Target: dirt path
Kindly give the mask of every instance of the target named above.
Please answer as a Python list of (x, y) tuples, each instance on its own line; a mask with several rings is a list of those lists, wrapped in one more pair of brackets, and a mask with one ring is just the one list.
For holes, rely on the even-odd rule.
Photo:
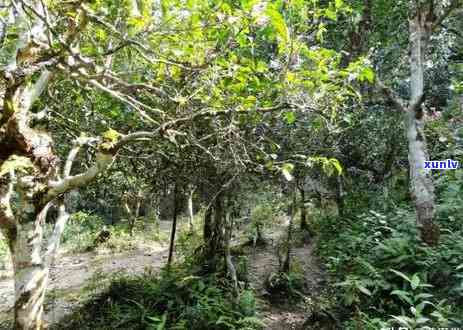
[[(268, 295), (264, 286), (265, 281), (270, 273), (277, 271), (279, 266), (278, 259), (276, 252), (276, 244), (279, 239), (283, 239), (285, 236), (284, 228), (278, 228), (280, 229), (272, 234), (271, 244), (262, 248), (258, 248), (250, 257), (250, 279), (251, 285), (255, 288), (257, 295), (263, 300), (263, 308), (262, 313), (266, 326), (265, 330), (295, 330), (304, 329), (303, 325), (309, 315), (307, 309), (302, 306), (295, 303), (289, 307), (272, 304), (267, 300)], [(308, 300), (319, 295), (324, 284), (325, 279), (325, 275), (314, 251), (315, 242), (311, 242), (300, 247), (295, 247), (292, 251), (292, 260), (300, 265), (303, 271), (305, 283), (303, 293)]]
[[(79, 294), (94, 276), (101, 274), (112, 274), (118, 272), (123, 272), (129, 274), (140, 274), (147, 268), (157, 271), (164, 265), (167, 258), (167, 245), (154, 242), (148, 249), (139, 249), (123, 253), (118, 253), (100, 254), (93, 252), (68, 255), (64, 255), (57, 257), (55, 263), (51, 269), (50, 276), (50, 281), (45, 306), (45, 318), (47, 322), (52, 323), (56, 322), (73, 309), (78, 302)], [(14, 283), (12, 277), (0, 280), (0, 319), (12, 318), (12, 309), (14, 301)], [(167, 233), (170, 231), (170, 222), (162, 221), (160, 231)]]

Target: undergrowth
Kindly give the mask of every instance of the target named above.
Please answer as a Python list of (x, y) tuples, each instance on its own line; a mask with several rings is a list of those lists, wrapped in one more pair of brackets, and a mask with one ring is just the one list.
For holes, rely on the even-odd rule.
[(124, 276), (113, 277), (107, 290), (96, 294), (78, 310), (53, 328), (58, 329), (125, 329), (129, 330), (142, 329), (153, 329), (202, 330), (206, 329), (217, 330), (239, 329), (244, 330), (262, 329), (263, 324), (256, 316), (256, 301), (252, 292), (246, 289), (240, 293), (239, 299), (235, 300), (228, 283), (213, 276), (203, 277), (193, 276), (186, 266), (173, 266), (169, 270), (165, 269), (158, 275), (147, 273), (143, 275), (130, 277)]
[[(92, 251), (98, 249), (107, 249), (113, 252), (120, 252), (137, 249), (143, 244), (147, 245), (155, 241), (166, 241), (167, 237), (161, 233), (156, 225), (147, 225), (142, 221), (135, 222), (133, 237), (130, 233), (129, 225), (123, 222), (113, 225), (105, 226), (104, 220), (99, 216), (82, 212), (75, 212), (71, 217), (66, 227), (62, 236), (62, 249), (66, 252), (72, 253)], [(104, 227), (109, 233), (109, 238), (106, 242), (98, 243), (95, 241)]]
[(348, 218), (331, 217), (319, 218), (316, 224), (320, 235), (318, 242), (318, 253), (323, 258), (336, 289), (332, 300), (345, 311), (343, 327), (347, 329), (376, 329), (397, 326), (412, 328), (430, 326), (448, 327), (454, 325), (462, 324), (463, 307), (463, 242), (461, 238), (463, 234), (461, 213), (463, 206), (461, 199), (461, 185), (457, 187), (454, 183), (446, 182), (440, 194), (445, 197), (440, 203), (437, 214), (437, 219), (441, 226), (441, 243), (436, 247), (429, 247), (422, 242), (416, 227), (414, 213), (404, 207), (397, 207), (390, 211), (377, 212), (371, 211)]

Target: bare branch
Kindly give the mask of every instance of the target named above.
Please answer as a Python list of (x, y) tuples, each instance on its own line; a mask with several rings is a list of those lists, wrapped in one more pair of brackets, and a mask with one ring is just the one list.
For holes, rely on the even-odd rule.
[(39, 78), (36, 83), (29, 87), (25, 93), (25, 95), (27, 95), (25, 99), (26, 101), (24, 105), (23, 106), (24, 109), (29, 109), (41, 95), (47, 86), (52, 77), (52, 73), (49, 71), (45, 69), (41, 74)]
[(148, 109), (158, 113), (158, 110), (150, 107), (129, 96), (123, 94), (118, 91), (113, 90), (103, 85), (97, 81), (91, 79), (85, 81), (96, 88), (107, 93), (111, 96), (125, 104), (128, 105), (138, 111), (141, 116), (149, 122), (154, 124), (158, 124), (158, 122), (149, 116), (142, 108)]

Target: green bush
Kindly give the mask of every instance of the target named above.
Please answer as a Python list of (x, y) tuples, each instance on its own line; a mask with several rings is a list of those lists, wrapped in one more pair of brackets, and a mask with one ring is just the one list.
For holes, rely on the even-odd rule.
[(267, 291), (270, 295), (271, 300), (278, 302), (284, 302), (289, 299), (293, 301), (298, 300), (303, 297), (302, 290), (303, 292), (305, 280), (303, 269), (297, 260), (293, 260), (291, 264), (290, 271), (286, 273), (281, 271), (275, 272), (271, 272), (267, 278), (265, 282), (265, 287)]
[(368, 329), (370, 323), (372, 329), (381, 323), (411, 327), (422, 326), (438, 322), (442, 325), (458, 323), (462, 311), (457, 308), (463, 301), (463, 252), (462, 231), (454, 231), (444, 227), (442, 231), (441, 244), (434, 249), (422, 243), (417, 231), (413, 212), (398, 208), (394, 213), (382, 214), (374, 211), (349, 219), (326, 218), (319, 221), (320, 237), (318, 251), (327, 265), (327, 270), (338, 288), (337, 293), (341, 304), (349, 310), (357, 310), (358, 322)]
[(151, 243), (154, 241), (164, 241), (168, 238), (161, 233), (158, 226), (152, 224), (156, 222), (151, 218), (148, 225), (142, 221), (137, 221), (135, 224), (133, 237), (130, 234), (129, 224), (123, 222), (113, 225), (107, 226), (106, 230), (110, 232), (109, 240), (97, 244), (95, 241), (105, 224), (104, 219), (96, 215), (90, 214), (83, 212), (75, 212), (71, 217), (62, 235), (62, 243), (64, 250), (72, 252), (81, 252), (93, 250), (99, 248), (104, 249), (108, 249), (114, 252), (121, 252), (136, 249), (143, 243)]
[(101, 217), (83, 212), (77, 212), (72, 214), (65, 228), (61, 239), (63, 247), (67, 250), (75, 252), (83, 252), (93, 247), (94, 240), (104, 225), (104, 221)]
[(185, 268), (173, 267), (169, 271), (163, 270), (159, 276), (155, 276), (147, 274), (135, 277), (115, 277), (107, 290), (94, 297), (83, 306), (81, 310), (76, 312), (58, 326), (57, 329), (177, 329), (200, 330), (209, 329), (214, 330), (243, 329), (262, 329), (262, 323), (256, 316), (256, 302), (251, 291), (243, 291), (238, 302), (233, 298), (231, 288), (225, 283), (212, 276), (205, 278), (191, 275)]
[(196, 258), (199, 256), (203, 246), (203, 236), (204, 210), (202, 210), (195, 214), (193, 222), (193, 231), (186, 225), (178, 232), (176, 240), (176, 250), (180, 255), (184, 257), (187, 263), (195, 263)]

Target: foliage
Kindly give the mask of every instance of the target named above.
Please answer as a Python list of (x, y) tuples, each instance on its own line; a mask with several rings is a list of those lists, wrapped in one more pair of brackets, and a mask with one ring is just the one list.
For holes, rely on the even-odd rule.
[[(69, 222), (65, 229), (62, 238), (63, 249), (68, 252), (84, 252), (98, 249), (99, 250), (107, 249), (113, 252), (121, 252), (135, 249), (152, 243), (165, 241), (166, 237), (160, 233), (159, 228), (150, 224), (146, 224), (147, 219), (137, 222), (134, 229), (134, 235), (130, 235), (130, 230), (129, 225), (123, 222), (113, 225), (105, 225), (105, 221), (97, 215), (80, 211), (71, 215)], [(96, 242), (96, 239), (103, 229), (109, 232), (108, 240), (101, 242)], [(148, 221), (152, 224), (152, 218)]]
[(302, 293), (305, 284), (305, 280), (303, 270), (297, 260), (293, 260), (291, 264), (291, 268), (289, 272), (271, 272), (266, 279), (265, 283), (265, 287), (267, 291), (270, 295), (270, 299), (276, 302), (292, 301), (296, 301), (301, 299), (304, 297)]
[(62, 329), (176, 329), (214, 329), (218, 330), (227, 329), (262, 329), (262, 323), (256, 316), (256, 302), (251, 291), (243, 291), (237, 304), (233, 302), (231, 290), (227, 284), (213, 277), (204, 278), (192, 275), (185, 267), (173, 267), (168, 270), (164, 269), (159, 276), (155, 276), (147, 274), (134, 277), (114, 277), (107, 290), (93, 297), (83, 307), (67, 320), (61, 323), (57, 328)]
[(254, 245), (259, 244), (265, 244), (264, 232), (265, 228), (271, 226), (272, 222), (276, 216), (276, 211), (272, 205), (269, 202), (256, 205), (251, 211), (251, 223), (249, 229), (248, 228), (250, 241), (254, 242)]
[(326, 262), (328, 270), (339, 289), (337, 294), (342, 304), (352, 310), (358, 310), (363, 326), (380, 324), (373, 320), (410, 327), (429, 325), (436, 321), (443, 325), (458, 322), (461, 311), (457, 306), (461, 304), (463, 297), (461, 289), (463, 284), (461, 271), (463, 262), (463, 245), (461, 241), (461, 231), (444, 230), (441, 244), (436, 249), (423, 244), (419, 239), (412, 212), (402, 209), (386, 214), (372, 211), (350, 219), (326, 218), (319, 221), (321, 233), (319, 252)]
[[(196, 258), (201, 250), (203, 242), (203, 234), (202, 225), (204, 221), (204, 210), (201, 210), (194, 215), (193, 226), (193, 231), (185, 225), (179, 232), (176, 241), (176, 251), (188, 262), (193, 263)], [(185, 223), (187, 221), (182, 221)]]
[(71, 251), (85, 251), (92, 248), (94, 240), (104, 225), (104, 220), (98, 216), (79, 211), (73, 214), (72, 214), (64, 231), (62, 237), (62, 242), (63, 246)]

